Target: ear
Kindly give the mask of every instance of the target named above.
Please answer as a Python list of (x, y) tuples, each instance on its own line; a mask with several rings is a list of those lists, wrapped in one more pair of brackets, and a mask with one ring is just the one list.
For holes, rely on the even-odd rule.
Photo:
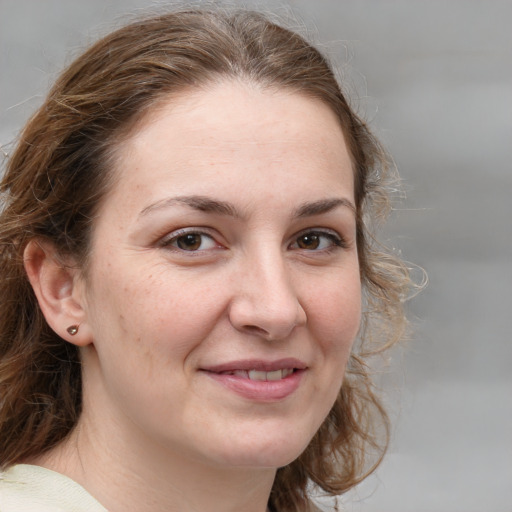
[[(79, 271), (68, 258), (62, 259), (52, 244), (48, 242), (35, 239), (29, 242), (24, 251), (24, 267), (43, 314), (50, 327), (62, 338), (78, 346), (84, 346), (92, 343), (92, 337), (87, 321), (84, 294), (84, 283)], [(71, 326), (78, 326), (78, 331), (73, 336), (67, 329)]]

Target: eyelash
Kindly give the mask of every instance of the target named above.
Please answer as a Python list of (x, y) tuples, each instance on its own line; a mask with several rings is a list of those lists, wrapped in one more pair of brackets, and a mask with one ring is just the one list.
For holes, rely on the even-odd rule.
[[(331, 244), (327, 247), (310, 249), (297, 247), (298, 250), (303, 250), (307, 252), (330, 252), (339, 248), (348, 248), (348, 245), (343, 237), (334, 231), (318, 229), (310, 229), (303, 231), (294, 236), (294, 242), (289, 246), (297, 245), (300, 238), (309, 237), (319, 239), (327, 239)], [(321, 246), (321, 241), (318, 242)]]
[[(202, 228), (192, 228), (179, 230), (162, 239), (159, 245), (165, 248), (170, 248), (182, 253), (198, 254), (216, 248), (222, 248), (222, 245), (217, 242), (214, 237)], [(325, 253), (331, 252), (339, 248), (348, 248), (348, 244), (344, 238), (334, 231), (318, 229), (307, 229), (295, 235), (293, 241), (288, 247), (294, 249), (310, 253), (314, 252)], [(188, 249), (179, 246), (180, 239), (184, 239), (187, 236), (195, 236), (199, 237), (199, 247)], [(311, 249), (299, 246), (299, 240), (310, 236), (310, 241), (318, 242), (317, 246)], [(205, 238), (210, 240), (211, 247), (200, 249), (200, 247), (205, 242)], [(328, 240), (329, 245), (326, 247), (322, 247), (322, 240)], [(188, 242), (193, 242), (192, 237)]]
[(168, 236), (162, 239), (159, 245), (165, 248), (172, 248), (177, 251), (187, 253), (200, 253), (211, 248), (201, 250), (195, 249), (188, 250), (178, 246), (179, 241), (187, 236), (196, 236), (200, 237), (200, 244), (202, 245), (206, 237), (211, 241), (212, 246), (221, 247), (221, 245), (217, 242), (213, 236), (206, 232), (201, 228), (194, 228), (190, 229), (184, 229), (173, 232)]

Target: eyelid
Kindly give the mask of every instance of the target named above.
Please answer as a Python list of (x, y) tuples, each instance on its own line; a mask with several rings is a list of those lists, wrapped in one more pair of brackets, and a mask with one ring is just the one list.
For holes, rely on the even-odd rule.
[(193, 226), (195, 227), (190, 227), (178, 229), (171, 232), (159, 239), (158, 244), (159, 246), (164, 248), (173, 249), (177, 252), (184, 253), (190, 253), (190, 255), (205, 252), (215, 248), (201, 249), (190, 251), (183, 250), (171, 244), (178, 239), (188, 234), (195, 234), (210, 238), (215, 244), (216, 248), (221, 248), (223, 246), (214, 235), (209, 228)]
[(320, 236), (326, 237), (332, 241), (332, 245), (327, 248), (314, 250), (314, 249), (309, 250), (305, 249), (303, 251), (314, 252), (319, 252), (332, 250), (334, 248), (348, 248), (349, 244), (344, 236), (343, 236), (338, 232), (329, 228), (312, 227), (302, 230), (297, 233), (293, 235), (290, 245), (291, 246), (297, 243), (297, 239), (304, 235), (313, 234)]

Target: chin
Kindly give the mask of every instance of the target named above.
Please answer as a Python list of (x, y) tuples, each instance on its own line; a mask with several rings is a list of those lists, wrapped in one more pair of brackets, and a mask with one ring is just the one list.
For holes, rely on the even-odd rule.
[(296, 452), (292, 453), (284, 453), (262, 454), (263, 453), (236, 455), (230, 456), (225, 462), (226, 466), (233, 467), (258, 468), (265, 469), (270, 468), (277, 469), (287, 465), (294, 461), (302, 452)]
[(289, 435), (287, 439), (278, 439), (260, 440), (260, 442), (254, 440), (250, 444), (246, 443), (236, 446), (230, 445), (224, 454), (219, 454), (225, 465), (237, 467), (272, 468), (276, 469), (287, 465), (296, 460), (308, 446), (310, 439), (290, 439)]

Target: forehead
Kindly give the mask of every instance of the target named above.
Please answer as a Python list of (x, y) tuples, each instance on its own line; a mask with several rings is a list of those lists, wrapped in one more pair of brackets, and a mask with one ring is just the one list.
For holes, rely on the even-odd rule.
[(128, 137), (117, 146), (115, 172), (119, 178), (116, 188), (127, 188), (130, 184), (141, 190), (160, 180), (162, 187), (179, 187), (186, 183), (195, 187), (194, 193), (205, 193), (218, 182), (220, 187), (226, 187), (225, 180), (267, 180), (277, 174), (290, 184), (309, 183), (311, 187), (328, 181), (343, 183), (344, 189), (353, 189), (352, 165), (339, 121), (329, 107), (320, 101), (286, 90), (267, 89), (238, 82), (221, 82), (204, 89), (189, 90), (165, 99), (152, 109), (132, 130)]

